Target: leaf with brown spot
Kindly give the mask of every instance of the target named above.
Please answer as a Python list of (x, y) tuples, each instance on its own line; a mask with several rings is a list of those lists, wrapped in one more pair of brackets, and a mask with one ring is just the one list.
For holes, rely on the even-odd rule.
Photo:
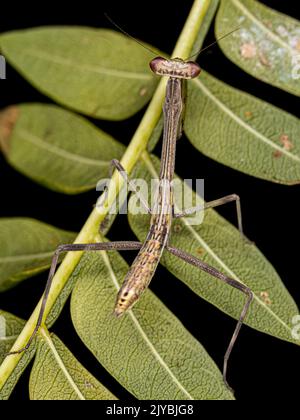
[(244, 58), (249, 59), (255, 57), (257, 53), (256, 47), (254, 43), (243, 43), (240, 48), (241, 56)]
[(2, 151), (5, 155), (9, 155), (10, 145), (10, 141), (13, 130), (19, 116), (19, 112), (20, 112), (19, 108), (16, 106), (11, 106), (7, 108), (0, 112), (0, 147)]
[(23, 104), (5, 109), (2, 113), (2, 117), (0, 121), (0, 135), (2, 147), (5, 151), (5, 157), (12, 166), (33, 180), (55, 191), (70, 194), (77, 194), (94, 188), (99, 180), (108, 177), (110, 162), (113, 158), (121, 158), (125, 148), (110, 136), (80, 116), (56, 106), (36, 103), (37, 104)]
[(230, 36), (223, 39), (218, 43), (225, 55), (239, 67), (256, 78), (298, 96), (300, 95), (300, 83), (294, 75), (296, 66), (294, 59), (299, 55), (300, 47), (300, 22), (293, 18), (278, 12), (264, 5), (258, 1), (250, 0), (221, 0), (221, 4), (217, 15), (215, 28), (216, 38), (220, 38), (225, 33), (229, 32), (238, 25), (240, 29), (236, 31)]
[[(288, 185), (300, 183), (300, 123), (298, 118), (264, 101), (232, 87), (210, 75), (203, 70), (199, 77), (189, 82), (187, 89), (188, 93), (187, 98), (184, 130), (188, 138), (197, 149), (205, 155), (221, 163), (250, 175), (267, 180)], [(288, 141), (283, 139), (287, 139), (294, 144), (292, 148)], [(285, 147), (282, 146), (285, 140)], [(283, 133), (286, 137), (282, 137)]]
[(282, 134), (280, 138), (280, 142), (281, 142), (285, 150), (291, 150), (293, 148), (293, 144), (290, 140), (288, 135), (284, 134)]

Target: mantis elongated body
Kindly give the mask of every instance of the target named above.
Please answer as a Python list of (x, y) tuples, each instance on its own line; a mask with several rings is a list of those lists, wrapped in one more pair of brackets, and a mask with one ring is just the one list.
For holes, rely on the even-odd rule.
[(183, 83), (186, 79), (190, 79), (200, 74), (200, 67), (194, 62), (187, 63), (179, 59), (169, 61), (157, 56), (150, 64), (151, 69), (157, 74), (170, 76), (166, 89), (166, 97), (163, 109), (164, 113), (164, 128), (160, 175), (157, 197), (155, 206), (153, 210), (150, 225), (150, 229), (144, 243), (141, 248), (126, 277), (118, 295), (115, 310), (117, 316), (121, 315), (132, 306), (150, 283), (168, 240), (174, 212), (174, 208), (172, 182), (174, 176), (175, 164), (176, 140), (181, 136), (182, 126), (182, 116), (184, 105), (184, 96)]
[[(153, 209), (148, 208), (141, 196), (140, 199), (151, 215), (151, 219), (149, 231), (144, 243), (123, 241), (86, 244), (71, 244), (59, 246), (54, 255), (36, 326), (27, 344), (24, 348), (11, 352), (10, 354), (20, 353), (28, 349), (42, 324), (46, 305), (59, 257), (62, 252), (79, 251), (120, 250), (139, 250), (138, 254), (134, 261), (125, 278), (122, 286), (118, 294), (114, 310), (114, 314), (119, 317), (126, 313), (136, 303), (151, 281), (161, 257), (164, 249), (188, 263), (208, 273), (244, 293), (247, 298), (224, 358), (223, 377), (226, 384), (230, 389), (226, 377), (227, 365), (229, 357), (253, 297), (251, 290), (240, 282), (227, 276), (195, 257), (181, 250), (169, 246), (168, 241), (173, 219), (185, 216), (194, 212), (221, 205), (231, 201), (235, 201), (237, 210), (239, 230), (243, 236), (240, 202), (239, 197), (235, 194), (204, 204), (201, 208), (197, 207), (187, 210), (180, 214), (175, 214), (174, 209), (172, 181), (174, 176), (176, 145), (177, 139), (181, 136), (182, 130), (184, 107), (184, 85), (187, 79), (197, 78), (201, 70), (198, 64), (192, 61), (187, 61), (177, 58), (169, 60), (161, 57), (157, 57), (150, 62), (150, 67), (155, 74), (169, 77), (166, 89), (165, 103), (163, 107), (164, 117), (164, 127), (160, 175), (156, 201)], [(112, 164), (121, 174), (134, 191), (139, 195), (119, 161), (113, 159)]]

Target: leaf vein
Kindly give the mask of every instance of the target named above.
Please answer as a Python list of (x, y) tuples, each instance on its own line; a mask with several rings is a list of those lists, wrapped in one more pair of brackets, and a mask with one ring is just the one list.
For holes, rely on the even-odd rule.
[(24, 129), (18, 129), (17, 131), (22, 138), (30, 142), (35, 145), (44, 149), (60, 157), (73, 161), (85, 164), (91, 166), (104, 166), (109, 165), (107, 161), (93, 159), (81, 156), (75, 154), (62, 149), (54, 145), (49, 144), (42, 139), (30, 133)]
[(50, 257), (53, 255), (53, 251), (51, 251), (49, 252), (42, 253), (36, 254), (20, 255), (14, 256), (10, 256), (0, 257), (0, 264), (4, 263), (4, 264), (8, 262), (9, 263), (19, 261), (17, 262), (35, 259), (42, 259)]
[(193, 81), (202, 91), (206, 96), (210, 99), (226, 114), (234, 121), (250, 133), (261, 140), (269, 146), (279, 151), (284, 155), (295, 161), (300, 162), (300, 157), (294, 155), (290, 152), (282, 147), (281, 147), (273, 142), (264, 135), (256, 130), (240, 118), (223, 103), (207, 88), (204, 85), (199, 79), (194, 79)]
[(239, 9), (251, 20), (260, 28), (263, 32), (267, 33), (267, 35), (284, 48), (288, 50), (292, 55), (296, 53), (293, 48), (272, 31), (260, 21), (242, 4), (241, 4), (240, 0), (232, 0), (233, 4)]
[(96, 66), (84, 64), (79, 64), (71, 60), (52, 54), (48, 54), (40, 50), (36, 49), (29, 49), (22, 52), (28, 55), (57, 64), (64, 65), (72, 67), (72, 71), (75, 68), (83, 71), (87, 71), (99, 74), (105, 74), (114, 77), (119, 77), (123, 78), (132, 79), (151, 80), (152, 76), (147, 73), (141, 73), (115, 69), (100, 67), (102, 66)]
[(85, 400), (85, 399), (83, 395), (75, 383), (73, 379), (65, 366), (52, 341), (44, 329), (41, 329), (41, 334), (46, 342), (54, 357), (62, 371), (62, 372), (73, 389), (78, 396), (80, 400)]

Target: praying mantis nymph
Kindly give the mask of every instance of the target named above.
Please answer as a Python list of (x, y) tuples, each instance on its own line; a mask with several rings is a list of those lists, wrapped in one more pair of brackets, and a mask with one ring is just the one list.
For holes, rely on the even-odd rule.
[(234, 201), (236, 205), (239, 230), (243, 237), (240, 197), (234, 194), (206, 203), (201, 206), (186, 210), (179, 214), (175, 214), (172, 183), (174, 176), (176, 147), (176, 143), (182, 132), (185, 97), (184, 85), (188, 79), (197, 78), (202, 70), (196, 62), (178, 58), (168, 59), (161, 57), (156, 57), (150, 63), (150, 68), (156, 75), (168, 77), (165, 100), (163, 108), (164, 116), (164, 126), (160, 174), (156, 201), (152, 209), (148, 207), (144, 199), (128, 176), (121, 163), (116, 160), (112, 161), (113, 168), (117, 169), (140, 199), (146, 210), (151, 216), (150, 227), (144, 243), (123, 241), (83, 244), (69, 244), (59, 246), (54, 254), (36, 326), (25, 347), (11, 352), (10, 354), (20, 353), (28, 349), (43, 322), (45, 309), (52, 282), (60, 254), (64, 252), (112, 250), (139, 250), (139, 251), (126, 276), (117, 297), (114, 310), (114, 314), (119, 317), (125, 314), (139, 299), (148, 286), (155, 272), (164, 250), (166, 250), (184, 261), (206, 272), (233, 287), (239, 290), (247, 296), (246, 300), (224, 358), (223, 373), (225, 384), (229, 387), (226, 377), (228, 360), (233, 347), (254, 295), (247, 286), (236, 280), (229, 277), (190, 254), (184, 251), (170, 246), (168, 242), (173, 220), (195, 212), (200, 211)]

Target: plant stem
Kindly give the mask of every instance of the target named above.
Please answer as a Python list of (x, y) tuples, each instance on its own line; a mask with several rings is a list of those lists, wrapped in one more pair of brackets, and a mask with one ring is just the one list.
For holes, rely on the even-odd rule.
[[(121, 161), (124, 168), (129, 175), (137, 162), (145, 151), (150, 137), (160, 117), (165, 94), (167, 78), (163, 78), (160, 82), (150, 103)], [(191, 10), (177, 43), (172, 56), (185, 58), (190, 55), (199, 30), (211, 2), (211, 0), (195, 0)], [(110, 208), (114, 202), (123, 184), (123, 179), (115, 170), (106, 201), (101, 212), (96, 207), (86, 222), (74, 243), (86, 243), (95, 242), (100, 224), (108, 213)], [(56, 273), (47, 302), (44, 319), (46, 319), (50, 311), (75, 268), (79, 262), (83, 252), (72, 252), (67, 254)], [(15, 343), (11, 351), (18, 350), (26, 345), (35, 327), (40, 309), (41, 301), (40, 301)], [(22, 353), (6, 357), (0, 368), (0, 391), (22, 357)]]

